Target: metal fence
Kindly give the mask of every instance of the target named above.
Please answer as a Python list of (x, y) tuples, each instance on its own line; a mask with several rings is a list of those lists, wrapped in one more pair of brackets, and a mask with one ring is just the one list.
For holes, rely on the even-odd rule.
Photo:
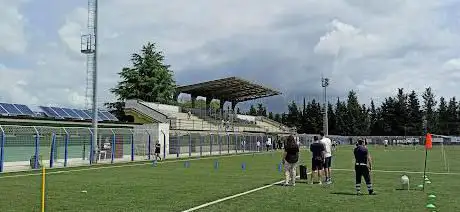
[[(127, 128), (98, 128), (97, 150), (93, 151), (91, 143), (93, 136), (93, 130), (89, 128), (65, 127), (23, 126), (0, 125), (0, 172), (20, 171), (40, 168), (42, 166), (54, 168), (88, 165), (93, 165), (92, 157), (96, 158), (96, 163), (114, 163), (136, 161), (155, 160), (155, 144), (160, 143), (160, 157), (164, 159), (227, 154), (235, 154), (256, 151), (256, 141), (265, 142), (268, 135), (262, 134), (214, 133), (170, 132), (168, 140), (156, 127), (131, 129)], [(92, 156), (93, 152), (97, 154)]]

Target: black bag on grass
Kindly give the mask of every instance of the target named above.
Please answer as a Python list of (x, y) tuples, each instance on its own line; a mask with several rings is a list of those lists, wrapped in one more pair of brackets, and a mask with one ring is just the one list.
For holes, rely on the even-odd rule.
[(307, 180), (308, 176), (307, 178), (307, 167), (304, 165), (300, 165), (299, 167), (300, 175), (300, 179), (305, 180)]

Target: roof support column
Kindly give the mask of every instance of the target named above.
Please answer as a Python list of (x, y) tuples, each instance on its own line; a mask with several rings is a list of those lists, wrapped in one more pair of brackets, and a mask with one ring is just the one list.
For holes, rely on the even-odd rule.
[(197, 96), (195, 95), (191, 95), (191, 106), (193, 110), (196, 106), (196, 104), (195, 106), (196, 102)]
[(234, 101), (230, 102), (232, 103), (232, 111), (235, 115), (236, 114), (235, 107), (236, 109), (236, 105), (240, 102)]

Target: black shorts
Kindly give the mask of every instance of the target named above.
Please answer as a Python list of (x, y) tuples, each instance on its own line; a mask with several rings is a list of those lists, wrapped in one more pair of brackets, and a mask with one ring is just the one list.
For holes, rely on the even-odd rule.
[(156, 154), (159, 154), (160, 152), (160, 148), (156, 148), (155, 151)]
[(312, 171), (322, 170), (323, 168), (324, 163), (322, 159), (318, 159), (312, 158)]
[(332, 156), (330, 157), (326, 157), (324, 163), (324, 168), (330, 168), (331, 166), (331, 162)]

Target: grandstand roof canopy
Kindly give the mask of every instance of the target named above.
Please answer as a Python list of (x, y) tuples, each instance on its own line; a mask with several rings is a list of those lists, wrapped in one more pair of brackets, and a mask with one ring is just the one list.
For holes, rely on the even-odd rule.
[(210, 97), (216, 99), (228, 101), (242, 102), (255, 99), (273, 96), (282, 94), (277, 91), (251, 82), (237, 77), (230, 77), (226, 78), (185, 86), (181, 86), (177, 88), (180, 93), (191, 94), (189, 95), (195, 96)]

